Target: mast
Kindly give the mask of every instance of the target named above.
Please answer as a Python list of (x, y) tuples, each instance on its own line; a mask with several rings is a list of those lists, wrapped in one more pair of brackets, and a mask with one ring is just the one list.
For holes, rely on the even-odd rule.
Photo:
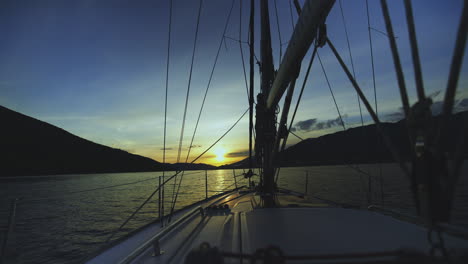
[[(328, 14), (335, 1), (333, 0), (307, 0), (304, 5), (285, 54), (281, 62), (278, 72), (274, 70), (271, 41), (268, 4), (267, 0), (260, 0), (261, 24), (261, 61), (260, 65), (261, 79), (261, 92), (257, 95), (256, 116), (256, 122), (255, 127), (257, 136), (255, 145), (256, 157), (257, 161), (262, 165), (263, 170), (260, 185), (264, 207), (275, 207), (275, 184), (274, 180), (275, 170), (275, 161), (276, 151), (275, 145), (278, 145), (281, 134), (277, 132), (276, 123), (276, 113), (277, 105), (287, 87), (291, 82), (294, 83), (299, 73), (300, 66), (303, 59), (317, 35), (318, 29), (323, 25)], [(283, 123), (287, 122), (287, 109), (280, 121)], [(280, 123), (280, 128), (284, 126)]]
[(257, 132), (257, 141), (260, 141), (258, 145), (261, 149), (263, 156), (262, 164), (263, 170), (261, 191), (264, 192), (262, 196), (265, 207), (275, 207), (274, 190), (274, 168), (271, 164), (273, 145), (271, 142), (274, 142), (276, 134), (276, 129), (275, 108), (271, 109), (266, 109), (266, 99), (270, 91), (274, 78), (274, 69), (271, 42), (268, 2), (267, 0), (261, 0), (260, 4), (261, 20), (261, 63), (260, 67), (261, 75), (261, 91), (257, 99), (257, 127), (261, 129)]

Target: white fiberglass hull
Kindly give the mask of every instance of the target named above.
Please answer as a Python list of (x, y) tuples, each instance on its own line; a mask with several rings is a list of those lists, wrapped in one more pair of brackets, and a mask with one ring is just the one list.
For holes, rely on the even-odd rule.
[[(260, 199), (252, 192), (235, 192), (206, 201), (198, 212), (197, 205), (179, 212), (175, 215), (173, 223), (184, 214), (191, 213), (188, 217), (172, 226), (170, 231), (157, 239), (162, 254), (156, 257), (154, 253), (154, 241), (149, 242), (159, 232), (163, 231), (158, 223), (143, 229), (88, 261), (88, 263), (184, 263), (188, 254), (195, 248), (206, 242), (211, 247), (216, 247), (219, 252), (225, 253), (224, 263), (240, 263), (239, 257), (226, 257), (226, 255), (244, 255), (244, 262), (248, 264), (248, 256), (253, 256), (258, 249), (275, 248), (284, 256), (295, 257), (294, 263), (314, 263), (312, 259), (301, 259), (297, 256), (357, 254), (383, 252), (394, 252), (401, 250), (428, 253), (432, 247), (427, 238), (428, 231), (425, 227), (397, 219), (380, 213), (367, 210), (332, 207), (326, 204), (306, 202), (302, 199), (292, 196), (277, 196), (283, 206), (278, 208), (259, 208)], [(443, 234), (446, 249), (453, 250), (468, 249), (468, 241), (445, 234)], [(395, 256), (379, 255), (372, 257), (362, 257), (367, 261), (395, 259)], [(213, 204), (229, 205), (231, 209), (211, 209)], [(146, 242), (146, 248), (141, 247)]]

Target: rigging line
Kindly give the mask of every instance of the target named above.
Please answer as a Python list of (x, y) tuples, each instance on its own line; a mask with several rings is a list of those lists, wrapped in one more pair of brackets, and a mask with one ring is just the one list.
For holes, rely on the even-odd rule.
[(225, 33), (226, 33), (232, 12), (234, 4), (234, 0), (233, 0), (231, 6), (224, 28), (223, 32), (218, 48), (210, 75), (204, 95), (200, 109), (197, 119), (196, 123), (189, 147), (188, 153), (186, 157), (186, 161), (184, 162), (187, 162), (190, 154), (191, 148), (193, 144), (198, 127), (199, 123), (203, 110), (204, 106), (214, 73), (217, 63), (222, 45)]
[(106, 240), (105, 243), (107, 243), (113, 238), (115, 234), (121, 230), (140, 210), (147, 204), (156, 193), (160, 190), (161, 186), (163, 186), (168, 182), (178, 175), (180, 172), (181, 171), (177, 172), (162, 183), (163, 184), (157, 187), (148, 197), (129, 217), (120, 225), (118, 229), (114, 230), (111, 234)]
[(224, 36), (223, 37), (223, 42), (227, 53), (228, 50), (227, 43)]
[[(437, 142), (439, 151), (440, 154), (442, 144), (441, 137), (448, 127), (448, 122), (452, 113), (456, 91), (461, 68), (462, 66), (468, 32), (468, 4), (465, 0), (457, 34), (457, 38), (452, 59), (446, 91), (444, 99), (442, 124), (438, 132)], [(455, 185), (458, 179), (459, 170), (462, 163), (461, 160), (463, 155), (457, 155), (454, 171), (451, 176), (452, 180), (452, 185)], [(465, 121), (465, 128), (461, 131), (466, 131), (468, 127)], [(463, 138), (463, 133), (460, 134)], [(460, 146), (459, 149), (461, 151)]]
[[(169, 74), (170, 52), (171, 39), (172, 23), (172, 12), (173, 2), (174, 1), (170, 0), (169, 13), (168, 34), (167, 51), (166, 72), (165, 92), (164, 121), (163, 145), (163, 164), (167, 163), (166, 162), (166, 148), (167, 116), (167, 112), (168, 90), (168, 82)], [(163, 171), (163, 176), (165, 175), (165, 171)]]
[(294, 23), (293, 14), (292, 10), (292, 6), (291, 1), (293, 0), (288, 0), (289, 4), (290, 15), (292, 28), (293, 32), (294, 30), (294, 26), (295, 28)]
[[(151, 194), (124, 222), (120, 227), (116, 230), (106, 239), (106, 243), (110, 241), (115, 234), (116, 233), (122, 229), (146, 203), (148, 203), (151, 198), (160, 190), (161, 186), (163, 186), (173, 179), (175, 177), (183, 171), (178, 171), (173, 175), (166, 180)], [(230, 132), (238, 123), (245, 115), (249, 110), (251, 108), (247, 108), (247, 109), (235, 123), (218, 139), (196, 158), (189, 163), (192, 164), (200, 158), (214, 146)]]
[(256, 64), (260, 66), (261, 64), (260, 60), (258, 58), (254, 52), (254, 57), (256, 61)]
[(299, 0), (294, 0), (294, 4), (298, 15), (299, 17), (301, 13), (301, 7), (298, 1)]
[(409, 36), (412, 53), (412, 56), (414, 69), (416, 85), (418, 98), (421, 101), (425, 100), (425, 95), (423, 83), (422, 73), (419, 54), (417, 43), (415, 26), (414, 21), (412, 8), (411, 1), (407, 0), (404, 0), (406, 15)]
[[(372, 36), (371, 32), (370, 17), (369, 9), (368, 0), (366, 0), (366, 12), (367, 16), (368, 34), (371, 59), (372, 76), (373, 84), (374, 96), (375, 112), (378, 118), (379, 114), (378, 112), (377, 93), (376, 87), (375, 70), (374, 60), (373, 49)], [(381, 198), (381, 202), (383, 206), (384, 199), (382, 173), (382, 167), (380, 161), (379, 163), (379, 176), (380, 180)], [(380, 141), (381, 140), (377, 139), (376, 150), (377, 153), (380, 146)], [(378, 130), (377, 133), (378, 135)]]
[[(204, 95), (200, 109), (197, 119), (196, 123), (189, 147), (188, 154), (187, 154), (185, 162), (187, 162), (190, 154), (191, 148), (193, 144), (198, 127), (199, 123), (203, 110), (204, 106), (211, 83), (212, 79), (217, 63), (222, 45), (223, 39), (223, 37), (222, 37), (219, 44), (217, 52), (212, 69), (210, 75), (209, 79)], [(232, 1), (232, 4), (225, 24), (223, 33), (222, 35), (224, 36), (227, 30), (227, 29), (232, 12), (234, 4), (234, 1)]]
[(279, 65), (281, 64), (282, 56), (282, 39), (280, 30), (279, 19), (277, 7), (277, 0), (274, 0), (274, 3), (276, 18), (277, 29), (278, 33), (280, 46), (279, 44)]
[(386, 29), (389, 35), (389, 40), (391, 49), (396, 73), (402, 102), (403, 108), (405, 114), (405, 118), (408, 119), (410, 111), (409, 102), (403, 73), (402, 68), (394, 35), (393, 29), (386, 0), (381, 0), (381, 7), (386, 25)]
[(247, 108), (247, 109), (241, 116), (226, 132), (203, 152), (193, 160), (190, 162), (193, 163), (199, 159), (201, 157), (214, 146), (223, 138), (234, 128), (237, 124), (245, 115), (249, 110), (251, 108)]
[[(217, 52), (212, 69), (210, 75), (209, 79), (204, 95), (196, 123), (187, 154), (185, 161), (186, 164), (188, 161), (195, 137), (203, 110), (204, 106), (207, 96), (211, 83), (215, 68), (216, 68), (217, 63), (222, 45), (227, 29), (230, 19), (234, 5), (234, 0), (232, 0), (232, 2), (226, 22), (224, 26), (224, 28)], [(177, 193), (175, 193), (175, 198), (173, 198), (173, 206), (171, 209), (171, 216), (174, 209), (175, 204), (177, 200), (178, 192), (180, 189), (180, 185), (182, 181), (184, 174), (182, 173), (180, 182)], [(197, 23), (197, 33), (198, 31), (198, 21)], [(201, 9), (201, 3), (200, 5), (200, 9)], [(200, 10), (199, 12), (200, 15)]]
[(250, 102), (249, 95), (249, 90), (247, 80), (245, 64), (244, 57), (243, 49), (241, 40), (242, 38), (242, 0), (239, 0), (239, 45), (241, 57), (243, 71), (245, 84), (246, 87), (247, 97), (248, 102)]
[(313, 63), (315, 56), (317, 52), (317, 46), (315, 46), (310, 60), (309, 63), (308, 67), (306, 71), (306, 74), (304, 78), (300, 93), (298, 97), (296, 105), (290, 122), (289, 129), (287, 130), (291, 131), (292, 126), (298, 109), (303, 93), (307, 82), (311, 67)]
[(290, 133), (302, 141), (304, 140), (304, 139), (296, 134), (290, 130), (288, 132)]
[[(343, 162), (343, 164), (351, 169), (355, 170), (355, 171), (365, 175), (369, 177), (374, 177), (373, 175), (365, 171), (364, 171), (358, 167), (351, 164), (349, 164), (345, 162)], [(292, 134), (302, 141), (304, 141), (305, 140), (294, 133), (295, 132), (290, 131), (288, 132)], [(280, 169), (279, 167), (278, 170)], [(278, 178), (278, 175), (277, 176)]]
[[(278, 134), (275, 139), (274, 144), (273, 154), (271, 160), (271, 164), (273, 167), (273, 162), (277, 160), (277, 157), (280, 151), (281, 131), (283, 127), (286, 128), (287, 118), (289, 111), (293, 94), (296, 84), (298, 74), (290, 81), (286, 97), (285, 96), (283, 109), (282, 111), (280, 121), (278, 127)], [(285, 146), (288, 134), (287, 132), (284, 136), (283, 143), (282, 147), (283, 146)], [(280, 167), (279, 165), (276, 171), (276, 178), (277, 178), (279, 174)]]
[(367, 21), (368, 25), (368, 29), (369, 43), (371, 59), (372, 73), (373, 82), (374, 96), (375, 110), (377, 117), (378, 115), (377, 94), (376, 88), (375, 69), (374, 62), (373, 49), (372, 36), (371, 31), (369, 9), (368, 4), (368, 0), (366, 0)]
[[(313, 61), (317, 52), (317, 46), (314, 46), (314, 49), (308, 66), (306, 72), (301, 89), (300, 93), (298, 97), (296, 105), (292, 116), (288, 130), (288, 132), (292, 134), (298, 138), (302, 141), (303, 141), (303, 139), (291, 131), (292, 125), (293, 125), (296, 114), (305, 88)], [(285, 137), (283, 140), (280, 152), (284, 151), (287, 141), (288, 137), (287, 133)], [(276, 183), (278, 181), (280, 168), (278, 168), (275, 180)]]
[[(350, 47), (350, 43), (347, 29), (346, 22), (342, 5), (342, 1), (340, 0), (339, 1), (339, 5), (344, 28), (345, 32), (346, 39), (347, 43), (348, 50), (350, 58), (351, 66), (353, 74), (354, 79), (356, 79), (356, 77), (353, 59), (351, 49)], [(357, 97), (359, 109), (361, 121), (361, 126), (364, 126), (362, 111), (359, 95), (357, 95)]]
[(347, 166), (347, 167), (352, 169), (356, 171), (357, 172), (369, 177), (375, 177), (372, 174), (363, 170), (357, 166), (352, 164), (349, 164), (345, 162), (343, 164)]
[[(449, 76), (447, 84), (446, 92), (444, 97), (443, 112), (444, 119), (444, 124), (446, 125), (448, 117), (452, 114), (452, 112), (460, 71), (462, 66), (467, 37), (468, 31), (468, 5), (467, 1), (464, 1), (464, 5), (460, 22), (457, 34), (457, 38), (452, 59)], [(440, 126), (445, 127), (447, 126)]]
[(384, 142), (387, 146), (396, 162), (398, 162), (402, 170), (410, 180), (410, 173), (408, 168), (401, 158), (399, 154), (390, 140), (390, 138), (384, 132), (382, 128), (381, 123), (364, 94), (363, 93), (356, 81), (351, 74), (349, 70), (339, 54), (334, 46), (327, 37), (326, 41), (329, 46), (348, 77), (348, 78), (357, 92), (364, 104), (367, 109), (369, 114), (372, 118), (379, 132), (382, 137)]
[[(325, 70), (320, 57), (318, 53), (317, 55), (323, 72), (330, 91), (338, 113), (344, 132), (346, 129), (344, 123), (344, 122), (341, 115), (335, 98)], [(366, 173), (357, 167), (344, 162), (345, 165), (352, 169), (356, 170), (356, 171), (366, 175), (369, 177), (369, 185), (371, 184), (370, 180), (371, 175), (368, 173)]]
[(183, 179), (183, 178), (185, 174), (185, 170), (183, 170), (181, 175), (180, 180), (178, 184), (177, 184), (177, 177), (175, 179), (174, 188), (176, 184), (179, 186), (177, 187), (177, 191), (174, 195), (174, 190), (173, 192), (173, 196), (171, 204), (171, 208), (167, 222), (170, 223), (172, 219), (173, 214), (175, 209), (175, 206), (178, 196)]
[[(197, 20), (196, 30), (195, 35), (193, 49), (191, 61), (191, 65), (189, 73), (189, 77), (187, 90), (185, 103), (184, 112), (180, 137), (179, 144), (177, 160), (177, 163), (179, 163), (180, 159), (182, 144), (184, 133), (187, 109), (190, 90), (192, 76), (196, 46), (198, 36), (199, 26), (200, 19), (201, 15), (202, 4), (203, 0), (200, 0), (199, 5)], [(222, 40), (221, 43), (222, 45)]]
[(338, 114), (344, 131), (346, 130), (346, 128), (341, 114), (338, 106), (332, 89), (330, 83), (323, 65), (318, 51), (317, 53), (317, 57), (321, 66), (323, 73), (327, 83), (329, 89), (332, 97)]
[[(405, 118), (408, 128), (408, 138), (411, 146), (413, 144), (413, 140), (411, 134), (411, 126), (408, 124), (410, 115), (411, 114), (410, 109), (408, 97), (403, 73), (401, 64), (396, 43), (396, 39), (394, 35), (393, 29), (386, 0), (381, 0), (381, 7), (385, 22), (386, 27), (389, 37), (388, 37), (392, 54), (399, 89), (404, 112), (405, 114)], [(406, 165), (399, 160), (400, 167), (404, 170), (410, 182), (414, 182), (413, 176), (409, 174), (409, 171), (405, 171), (405, 168), (400, 166)], [(416, 192), (413, 190), (413, 198), (416, 205), (420, 204), (419, 203), (419, 198)], [(387, 147), (391, 147), (389, 139), (382, 135), (384, 143)], [(393, 157), (398, 158), (396, 151), (390, 148)]]
[[(343, 164), (351, 169), (355, 170), (355, 171), (365, 175), (369, 177), (374, 177), (373, 175), (365, 171), (364, 171), (358, 167), (351, 164), (349, 164), (345, 162), (343, 162)], [(294, 133), (295, 132), (290, 131), (288, 132), (292, 134), (302, 141), (304, 141), (305, 140)], [(279, 176), (278, 176), (280, 168), (278, 168), (275, 182), (277, 182)]]
[[(342, 127), (344, 132), (346, 129), (341, 113), (340, 113), (338, 105), (333, 92), (327, 75), (320, 57), (318, 51), (317, 52), (317, 56), (323, 72), (325, 78), (332, 97), (337, 111), (341, 122)], [(370, 175), (369, 173), (365, 173), (360, 169), (357, 167), (352, 165), (345, 162), (343, 163), (350, 168), (362, 173), (370, 177)]]
[[(294, 111), (294, 114), (291, 120), (291, 124), (288, 130), (291, 133), (300, 139), (304, 140), (295, 134), (296, 133), (291, 132), (291, 127), (295, 117), (298, 105), (302, 96), (302, 95), (306, 81), (308, 77), (310, 68), (317, 49), (317, 46), (315, 46), (311, 60), (307, 70), (307, 75), (306, 75), (302, 86), (301, 89), (300, 95)], [(294, 0), (294, 4), (298, 15), (300, 18), (301, 12), (301, 8), (297, 0)], [(285, 149), (289, 133), (286, 133), (285, 137), (283, 140), (281, 150), (282, 151)], [(276, 180), (275, 178), (275, 182), (276, 184), (279, 176), (280, 166), (277, 171)], [(295, 84), (297, 77), (295, 78), (293, 83), (295, 86)], [(285, 119), (284, 125), (286, 125), (286, 121)], [(292, 9), (290, 3), (290, 10)], [(289, 110), (289, 106), (288, 104), (288, 108)]]
[[(302, 141), (304, 140), (304, 139), (296, 134), (290, 130), (287, 131), (287, 132), (292, 134)], [(280, 124), (277, 120), (276, 123), (276, 125), (279, 125)]]
[[(230, 188), (235, 187), (236, 183), (235, 181), (234, 183), (233, 183), (225, 188), (224, 188), (221, 190), (216, 192), (225, 192), (230, 190)], [(238, 189), (237, 187), (234, 189)]]
[(353, 77), (356, 79), (354, 64), (351, 51), (349, 37), (347, 29), (346, 22), (342, 5), (342, 1), (340, 0), (339, 1), (339, 5), (344, 28), (347, 45), (350, 58), (351, 66), (353, 74)]
[[(250, 5), (249, 28), (248, 36), (249, 42), (249, 172), (253, 171), (252, 170), (252, 146), (253, 144), (252, 139), (252, 135), (255, 141), (256, 139), (253, 122), (254, 96), (254, 54), (255, 56), (254, 47), (255, 38), (254, 35), (254, 22), (255, 4), (254, 0), (251, 0)], [(249, 187), (251, 184), (251, 180), (249, 177)]]
[[(387, 37), (390, 37), (388, 34), (382, 31), (372, 27), (370, 27), (370, 30), (374, 30), (374, 31), (383, 35)], [(396, 39), (399, 37), (397, 36), (392, 36)]]
[[(182, 149), (182, 145), (183, 141), (184, 133), (186, 118), (188, 104), (190, 89), (193, 70), (194, 61), (197, 41), (199, 29), (199, 24), (201, 16), (201, 12), (203, 1), (204, 0), (200, 0), (199, 5), (197, 20), (196, 28), (193, 47), (191, 62), (191, 66), (190, 67), (188, 84), (185, 102), (183, 118), (182, 122), (182, 126), (180, 135), (178, 152), (177, 159), (177, 163), (181, 162), (180, 161), (180, 157)], [(173, 199), (174, 197), (175, 185), (174, 184), (173, 191)], [(177, 177), (176, 175), (175, 182), (177, 182)], [(224, 38), (222, 38), (221, 43), (222, 45), (222, 42)], [(189, 153), (191, 148), (189, 146)]]
[(236, 42), (240, 42), (244, 44), (248, 44), (249, 43), (245, 41), (241, 41), (241, 39), (239, 39), (225, 35), (224, 38), (226, 38)]

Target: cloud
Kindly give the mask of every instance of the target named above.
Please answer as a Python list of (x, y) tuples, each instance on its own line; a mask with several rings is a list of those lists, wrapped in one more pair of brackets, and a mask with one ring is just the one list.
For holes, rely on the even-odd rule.
[[(319, 122), (315, 125), (315, 129), (312, 130), (318, 130), (330, 128), (337, 126), (342, 126), (343, 124), (342, 118), (338, 117), (336, 119), (332, 119), (321, 122)], [(343, 118), (346, 118), (347, 116), (348, 115), (344, 115)]]
[(300, 130), (310, 131), (312, 126), (317, 122), (317, 119), (315, 118), (311, 119), (310, 119), (302, 121), (297, 122), (294, 126), (295, 130), (293, 131)]
[[(342, 126), (344, 124), (343, 123), (340, 117), (336, 118), (318, 122), (318, 118), (314, 118), (302, 121), (297, 122), (291, 129), (292, 132), (301, 131), (309, 132), (310, 131), (326, 129), (338, 126)], [(347, 116), (348, 115), (344, 115), (341, 117), (346, 118)]]
[[(228, 153), (225, 155), (225, 157), (230, 158), (244, 157), (249, 156), (249, 150), (245, 150), (241, 151)], [(255, 154), (253, 153), (252, 153), (253, 155)]]
[(160, 150), (173, 150), (173, 148), (160, 148)]

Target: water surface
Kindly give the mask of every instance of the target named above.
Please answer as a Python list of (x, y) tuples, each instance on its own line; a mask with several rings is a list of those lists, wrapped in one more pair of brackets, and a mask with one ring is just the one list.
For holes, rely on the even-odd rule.
[[(2, 219), (1, 225), (5, 225), (9, 202), (14, 198), (21, 198), (17, 205), (17, 212), (15, 234), (9, 246), (10, 253), (17, 256), (17, 261), (21, 263), (78, 263), (101, 247), (112, 232), (116, 230), (135, 209), (157, 188), (161, 172), (148, 172), (146, 173), (126, 173), (28, 177), (0, 180), (0, 208)], [(408, 181), (395, 164), (384, 164), (380, 165), (361, 165), (360, 169), (373, 175), (369, 189), (369, 177), (346, 166), (325, 166), (286, 168), (280, 169), (279, 186), (301, 192), (307, 192), (309, 196), (316, 196), (333, 201), (361, 206), (367, 206), (369, 200), (374, 204), (378, 204), (407, 213), (414, 214), (414, 207)], [(205, 198), (205, 171), (191, 171), (184, 175), (175, 210)], [(457, 189), (453, 212), (453, 223), (468, 226), (468, 163), (465, 162)], [(240, 175), (244, 170), (216, 170), (207, 172), (209, 196), (227, 189), (248, 184), (241, 175), (234, 183), (233, 174)], [(121, 232), (117, 233), (116, 238), (154, 220), (159, 216), (157, 193), (126, 226)], [(170, 213), (174, 184), (168, 184), (165, 189), (164, 196), (165, 214)], [(114, 188), (91, 190), (115, 185), (121, 185)], [(166, 171), (166, 177), (173, 174)], [(306, 177), (308, 183), (306, 191)]]

